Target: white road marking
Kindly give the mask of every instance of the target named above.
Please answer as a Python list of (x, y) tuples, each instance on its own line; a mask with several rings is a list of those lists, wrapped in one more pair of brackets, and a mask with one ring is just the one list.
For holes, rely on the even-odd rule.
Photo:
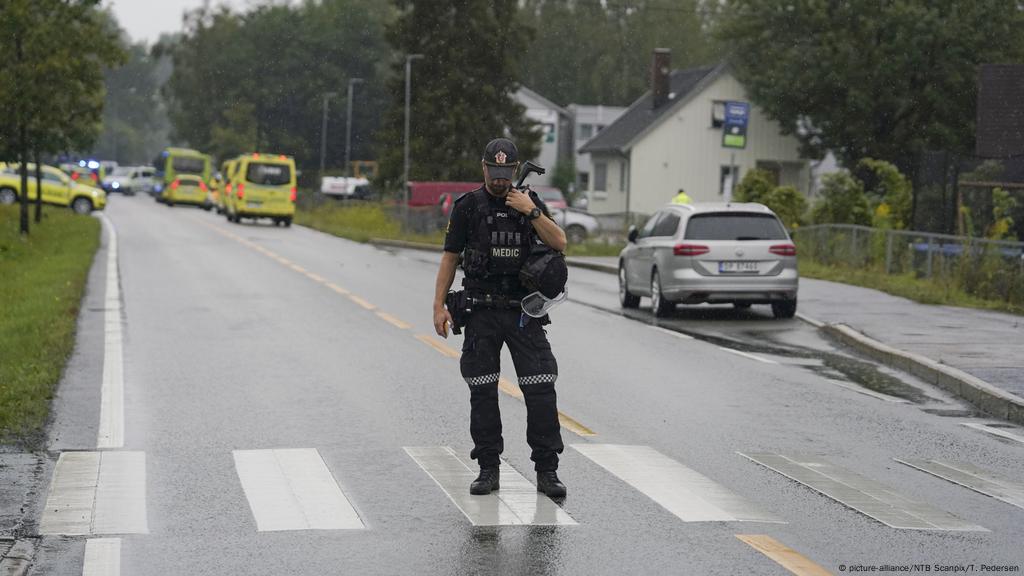
[(987, 424), (969, 422), (965, 422), (961, 425), (968, 427), (999, 437), (1024, 443), (1024, 437), (1000, 428)]
[(147, 533), (145, 453), (132, 451), (112, 452), (63, 452), (57, 461), (40, 525), (40, 533), (72, 535)]
[(538, 492), (533, 484), (506, 463), (500, 467), (500, 489), (490, 495), (476, 496), (469, 494), (469, 485), (477, 476), (476, 468), (456, 454), (451, 448), (442, 446), (426, 447), (406, 447), (405, 451), (437, 484), (473, 525), (482, 526), (507, 525), (573, 525), (577, 524), (564, 510), (543, 494)]
[(826, 378), (827, 381), (839, 387), (878, 399), (886, 402), (895, 403), (908, 403), (909, 401), (905, 399), (880, 393), (854, 385), (844, 383), (839, 381)]
[(99, 217), (108, 231), (105, 298), (104, 305), (104, 357), (102, 375), (100, 413), (97, 447), (101, 449), (120, 448), (124, 446), (124, 386), (123, 363), (123, 337), (121, 321), (121, 312), (122, 308), (118, 266), (118, 242), (116, 230), (112, 223), (104, 214)]
[(936, 509), (925, 503), (902, 496), (892, 489), (858, 474), (814, 457), (800, 457), (762, 453), (740, 454), (745, 457), (802, 484), (842, 504), (893, 528), (919, 530), (971, 531), (989, 532), (985, 528), (967, 522), (949, 513)]
[(919, 459), (905, 459), (895, 458), (896, 461), (922, 471), (1020, 508), (1024, 510), (1024, 484), (1011, 481), (966, 463), (951, 463), (933, 460)]
[(691, 336), (684, 333), (679, 332), (656, 326), (652, 326), (653, 329), (658, 331), (680, 339), (689, 340), (694, 340), (695, 338)]
[(599, 444), (573, 444), (573, 448), (597, 464), (647, 496), (685, 522), (714, 521), (742, 521), (782, 523), (782, 521), (699, 473), (647, 446), (638, 446)]
[(760, 362), (768, 364), (778, 365), (779, 362), (772, 360), (764, 358), (751, 354), (737, 350), (725, 347), (719, 347), (719, 349), (728, 352), (750, 359)]
[(237, 472), (251, 509), (259, 531), (362, 529), (364, 525), (316, 449), (297, 449), (234, 450), (233, 454)]
[(95, 538), (86, 541), (85, 553), (82, 576), (119, 576), (121, 559), (121, 538)]

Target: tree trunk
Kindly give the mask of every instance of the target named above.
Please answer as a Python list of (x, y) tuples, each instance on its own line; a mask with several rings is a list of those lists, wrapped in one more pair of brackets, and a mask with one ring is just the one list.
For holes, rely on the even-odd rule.
[[(29, 233), (28, 188), (28, 174), (27, 170), (28, 154), (27, 117), (26, 119), (24, 106), (20, 106), (17, 114), (18, 130), (18, 156), (20, 160), (20, 191), (19, 195), (20, 205), (20, 233), (26, 237)], [(24, 58), (21, 33), (15, 32), (16, 60), (19, 65), (23, 62)]]
[(34, 218), (36, 223), (40, 223), (41, 219), (43, 189), (42, 185), (41, 166), (41, 160), (38, 151), (34, 152), (35, 164), (35, 176), (37, 196), (35, 202), (35, 214)]

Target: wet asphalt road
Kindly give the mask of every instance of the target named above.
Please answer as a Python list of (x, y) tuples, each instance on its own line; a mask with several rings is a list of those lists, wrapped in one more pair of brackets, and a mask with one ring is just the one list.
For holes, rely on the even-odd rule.
[[(158, 205), (145, 196), (113, 198), (106, 213), (118, 231), (125, 334), (125, 449), (146, 452), (148, 534), (122, 536), (121, 571), (130, 575), (199, 574), (789, 574), (735, 535), (767, 534), (835, 573), (841, 564), (1024, 564), (1024, 510), (898, 464), (894, 457), (961, 460), (1017, 481), (1024, 477), (1024, 447), (963, 427), (968, 410), (939, 391), (836, 350), (801, 321), (772, 321), (768, 309), (684, 309), (654, 327), (645, 308), (624, 316), (617, 307), (614, 276), (573, 268), (569, 302), (556, 310), (548, 334), (559, 362), (559, 409), (597, 434), (584, 438), (563, 430), (565, 443), (648, 445), (777, 516), (786, 523), (684, 522), (572, 448), (563, 455), (560, 473), (570, 492), (562, 507), (579, 525), (474, 527), (403, 449), (408, 446), (448, 446), (468, 455), (468, 393), (455, 361), (415, 337), (432, 334), (430, 308), (438, 254), (373, 248), (305, 229), (229, 223), (209, 212)], [(232, 459), (232, 450), (315, 447), (365, 525), (363, 530), (258, 532)], [(892, 529), (736, 454), (762, 452), (819, 456), (985, 528), (990, 532), (913, 531)], [(78, 349), (56, 402), (50, 445), (53, 451), (95, 449), (102, 348), (94, 343), (103, 323), (88, 308), (102, 294), (103, 252), (92, 278)], [(82, 574), (84, 537), (46, 536), (32, 574)], [(502, 394), (507, 463), (532, 481), (523, 402)], [(329, 281), (376, 307), (371, 310), (327, 286)], [(512, 382), (516, 377), (506, 352), (501, 371)], [(411, 325), (401, 329), (376, 312)], [(445, 343), (458, 350), (461, 336)]]

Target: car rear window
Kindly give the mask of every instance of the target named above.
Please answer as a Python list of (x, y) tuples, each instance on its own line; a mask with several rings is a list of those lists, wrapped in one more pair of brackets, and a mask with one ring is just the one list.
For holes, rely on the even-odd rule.
[(249, 164), (246, 173), (246, 180), (254, 184), (278, 186), (291, 183), (291, 169), (290, 165), (254, 162)]
[(730, 213), (712, 213), (695, 215), (690, 218), (686, 228), (685, 239), (700, 240), (786, 240), (785, 230), (779, 220), (772, 214)]
[(176, 156), (172, 158), (172, 167), (174, 171), (178, 173), (202, 175), (205, 169), (205, 160), (201, 158)]

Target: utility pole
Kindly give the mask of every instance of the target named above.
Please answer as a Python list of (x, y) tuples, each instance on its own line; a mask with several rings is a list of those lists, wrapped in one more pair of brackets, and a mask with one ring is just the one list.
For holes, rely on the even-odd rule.
[(320, 178), (322, 179), (324, 174), (325, 168), (326, 145), (327, 139), (327, 125), (328, 105), (329, 99), (337, 96), (337, 92), (327, 92), (323, 94), (323, 107), (321, 133), (320, 169)]
[(364, 79), (358, 78), (352, 78), (348, 80), (347, 103), (346, 139), (345, 176), (351, 176), (351, 135), (352, 113), (354, 85), (357, 83), (362, 83)]
[(404, 149), (404, 160), (403, 179), (402, 183), (403, 189), (403, 210), (406, 215), (408, 211), (409, 193), (408, 187), (410, 159), (409, 161), (410, 119), (411, 79), (411, 66), (413, 60), (424, 58), (423, 54), (409, 54), (406, 56), (405, 71), (405, 126)]

